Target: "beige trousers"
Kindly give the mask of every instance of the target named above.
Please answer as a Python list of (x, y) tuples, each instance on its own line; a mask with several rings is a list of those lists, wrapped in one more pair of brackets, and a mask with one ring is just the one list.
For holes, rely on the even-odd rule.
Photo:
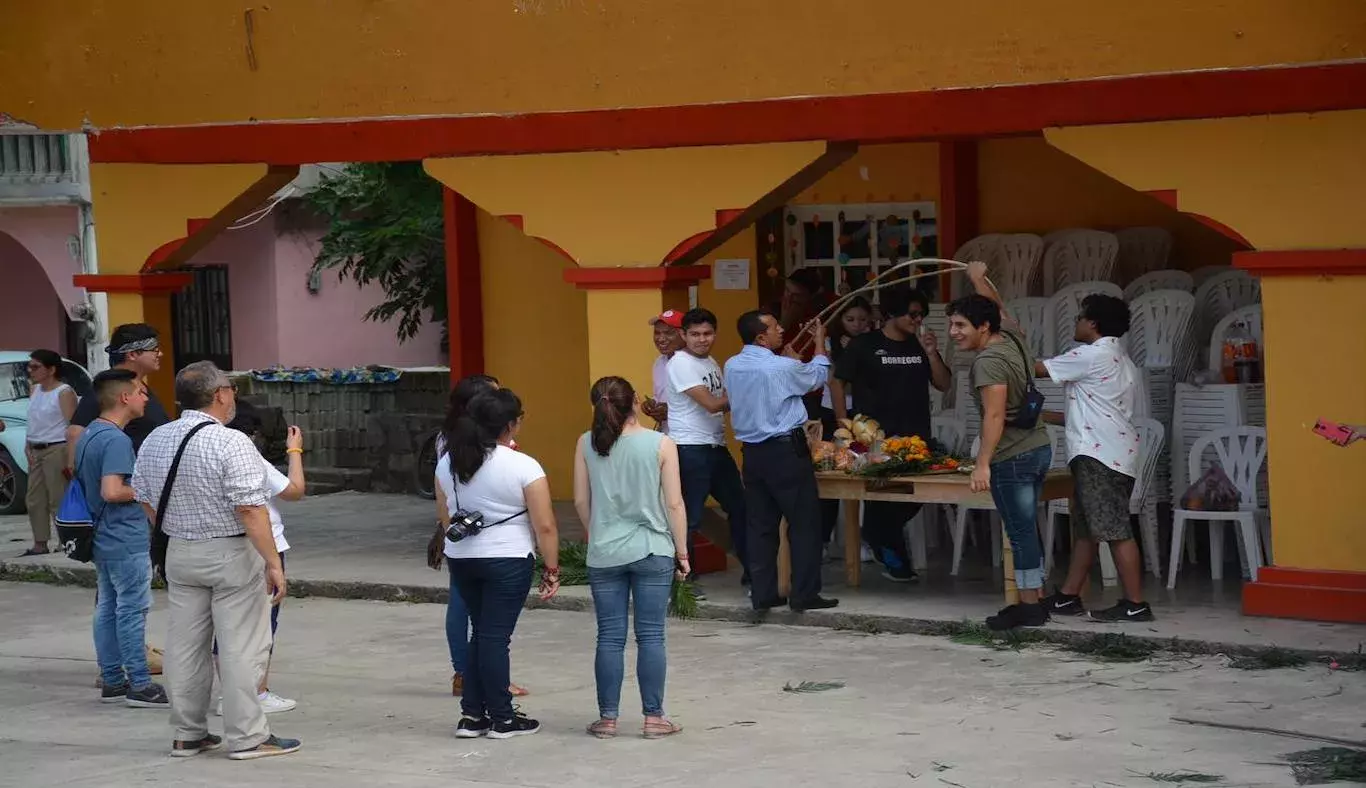
[(222, 687), (224, 736), (230, 752), (251, 749), (269, 738), (270, 731), (257, 694), (257, 682), (270, 650), (269, 599), (265, 586), (264, 561), (245, 536), (191, 541), (171, 537), (167, 557), (169, 623), (165, 654), (165, 667), (175, 741), (196, 741), (206, 736), (213, 678), (212, 644), (216, 635), (219, 651), (219, 674)]
[(63, 475), (66, 459), (65, 443), (28, 451), (31, 458), (27, 485), (26, 504), (34, 541), (38, 543), (48, 542), (51, 536), (52, 522), (66, 489), (67, 481)]

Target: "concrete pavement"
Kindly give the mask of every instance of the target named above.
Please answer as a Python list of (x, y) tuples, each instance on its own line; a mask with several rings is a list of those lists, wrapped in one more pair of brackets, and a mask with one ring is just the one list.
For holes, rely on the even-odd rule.
[[(231, 762), (218, 753), (183, 760), (167, 757), (171, 737), (165, 713), (98, 703), (90, 632), (91, 592), (86, 588), (0, 582), (0, 786), (270, 786), (498, 788), (513, 786), (882, 786), (1153, 786), (1148, 774), (1187, 771), (1221, 775), (1225, 785), (1294, 786), (1287, 767), (1268, 764), (1313, 742), (1174, 724), (1173, 714), (1363, 739), (1366, 675), (1315, 668), (1254, 672), (1232, 670), (1217, 657), (1122, 664), (1097, 663), (1048, 649), (994, 651), (929, 637), (710, 622), (670, 622), (667, 711), (687, 728), (679, 737), (651, 743), (631, 734), (600, 742), (582, 731), (596, 714), (593, 672), (594, 624), (590, 614), (531, 610), (523, 615), (513, 646), (514, 678), (532, 690), (522, 707), (545, 725), (541, 734), (503, 742), (451, 738), (458, 707), (450, 695), (442, 606), (317, 599), (287, 600), (273, 673), (273, 689), (301, 701), (297, 711), (270, 717), (278, 733), (303, 738), (305, 749), (294, 755), (253, 762)], [(637, 697), (629, 662), (623, 696), (623, 735), (638, 730)], [(845, 688), (807, 694), (783, 692), (785, 682), (845, 681)], [(165, 639), (165, 597), (158, 592), (150, 623), (153, 640)]]

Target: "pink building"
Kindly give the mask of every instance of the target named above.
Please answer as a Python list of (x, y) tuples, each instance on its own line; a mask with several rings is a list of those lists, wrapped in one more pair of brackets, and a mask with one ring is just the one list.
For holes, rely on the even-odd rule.
[[(311, 268), (324, 227), (298, 227), (299, 221), (282, 222), (290, 207), (287, 200), (259, 221), (223, 233), (191, 261), (196, 274), (194, 286), (173, 298), (176, 366), (206, 357), (227, 368), (240, 370), (272, 366), (346, 367), (371, 364), (405, 367), (443, 365), (439, 326), (428, 326), (414, 338), (400, 345), (393, 325), (363, 320), (366, 312), (384, 298), (378, 286), (361, 288), (328, 272), (313, 276)], [(0, 325), (0, 350), (27, 350), (45, 346), (97, 369), (103, 367), (102, 349), (109, 333), (102, 294), (90, 295), (72, 284), (73, 275), (98, 272), (93, 240), (100, 217), (91, 215), (84, 138), (79, 136), (0, 133)]]

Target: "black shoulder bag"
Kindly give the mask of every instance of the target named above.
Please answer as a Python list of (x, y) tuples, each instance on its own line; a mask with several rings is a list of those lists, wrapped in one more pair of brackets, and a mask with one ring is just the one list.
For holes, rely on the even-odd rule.
[(1018, 409), (1016, 416), (1012, 419), (1007, 420), (1006, 425), (1021, 429), (1031, 429), (1036, 426), (1043, 412), (1045, 404), (1045, 397), (1037, 388), (1034, 382), (1034, 371), (1031, 367), (1028, 354), (1019, 340), (1012, 334), (1008, 332), (1003, 332), (1015, 345), (1019, 351), (1025, 374), (1026, 390), (1024, 400)]
[(156, 510), (152, 538), (151, 560), (154, 568), (164, 579), (169, 538), (161, 529), (172, 488), (182, 457), (191, 438), (198, 432), (215, 422), (205, 421), (191, 428), (179, 445), (169, 469), (161, 492)]

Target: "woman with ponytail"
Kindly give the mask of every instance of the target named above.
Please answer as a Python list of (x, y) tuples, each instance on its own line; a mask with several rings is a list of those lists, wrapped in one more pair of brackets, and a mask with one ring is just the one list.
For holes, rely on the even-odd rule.
[[(452, 668), (451, 694), (456, 697), (463, 695), (463, 678), (468, 651), (470, 618), (468, 610), (456, 587), (454, 573), (451, 572), (445, 627)], [(463, 416), (469, 401), (479, 394), (500, 388), (496, 377), (474, 373), (459, 380), (452, 389), (442, 429), (436, 440), (437, 457), (445, 453), (448, 440), (446, 436), (454, 433), (459, 418)], [(445, 530), (438, 515), (436, 530), (428, 544), (428, 563), (431, 568), (440, 571), (444, 557)], [(525, 696), (529, 691), (511, 683), (508, 690), (516, 697)], [(509, 446), (515, 449), (515, 444)]]
[(666, 670), (665, 623), (673, 579), (689, 573), (685, 508), (681, 490), (677, 445), (667, 436), (639, 425), (639, 402), (630, 383), (619, 377), (604, 377), (592, 386), (593, 421), (591, 430), (580, 438), (575, 456), (574, 505), (588, 535), (587, 565), (598, 628), (595, 664), (599, 717), (587, 730), (599, 739), (616, 736), (629, 605), (634, 601), (638, 681), (644, 713), (643, 737), (653, 739), (679, 733), (682, 728), (664, 716), (663, 706)]
[(539, 732), (539, 722), (515, 711), (509, 686), (509, 649), (511, 637), (530, 588), (538, 545), (544, 562), (540, 590), (541, 600), (551, 599), (559, 588), (558, 532), (545, 473), (537, 460), (510, 447), (524, 417), (520, 399), (508, 389), (496, 389), (475, 395), (453, 424), (436, 470), (438, 513), (446, 538), (444, 551), (457, 590), (468, 608), (472, 630), (463, 678), (462, 715), (455, 732), (456, 738), (507, 738)]

